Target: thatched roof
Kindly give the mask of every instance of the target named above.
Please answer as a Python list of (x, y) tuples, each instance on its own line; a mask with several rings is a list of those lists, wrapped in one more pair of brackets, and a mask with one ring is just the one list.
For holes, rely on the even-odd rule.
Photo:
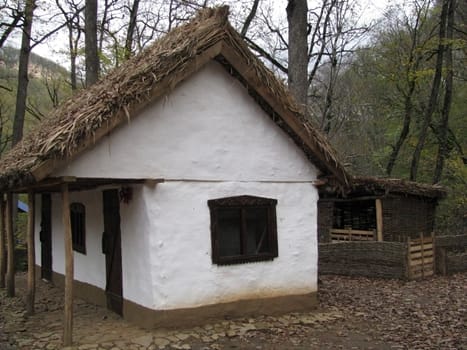
[(444, 198), (447, 194), (445, 188), (439, 185), (432, 185), (414, 182), (400, 179), (388, 178), (364, 177), (356, 177), (352, 179), (352, 192), (356, 193), (375, 194), (391, 194), (410, 195), (428, 198)]
[(147, 49), (110, 73), (93, 86), (77, 93), (56, 109), (34, 130), (1, 159), (0, 170), (0, 191), (14, 190), (20, 187), (26, 187), (47, 178), (57, 169), (68, 162), (126, 120), (137, 116), (139, 110), (153, 100), (168, 94), (181, 82), (211, 60), (218, 61), (247, 88), (250, 94), (270, 116), (294, 141), (305, 153), (310, 160), (326, 175), (331, 175), (346, 185), (348, 176), (329, 143), (306, 118), (283, 84), (254, 56), (240, 36), (227, 21), (228, 7), (201, 10), (193, 20), (173, 30), (157, 41)]

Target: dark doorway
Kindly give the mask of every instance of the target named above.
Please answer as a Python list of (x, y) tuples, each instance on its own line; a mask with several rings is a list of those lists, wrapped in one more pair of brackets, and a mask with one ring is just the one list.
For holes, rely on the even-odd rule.
[(102, 245), (104, 254), (106, 255), (106, 286), (107, 308), (121, 315), (123, 302), (122, 293), (122, 273), (121, 250), (120, 214), (119, 211), (119, 199), (118, 190), (104, 190), (103, 195), (104, 232)]
[(51, 194), (42, 194), (41, 199), (41, 228), (40, 232), (41, 252), (41, 278), (51, 281), (52, 277), (52, 239), (51, 204)]

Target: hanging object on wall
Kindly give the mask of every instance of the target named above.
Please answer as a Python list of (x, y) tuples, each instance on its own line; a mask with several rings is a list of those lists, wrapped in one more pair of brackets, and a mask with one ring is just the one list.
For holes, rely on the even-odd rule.
[(119, 195), (120, 201), (126, 204), (127, 204), (132, 200), (133, 192), (132, 188), (130, 187), (122, 187), (119, 192)]

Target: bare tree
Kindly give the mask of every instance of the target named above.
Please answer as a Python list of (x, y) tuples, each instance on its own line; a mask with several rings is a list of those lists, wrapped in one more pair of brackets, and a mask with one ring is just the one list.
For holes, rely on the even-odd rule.
[(8, 132), (7, 128), (9, 116), (8, 110), (0, 101), (0, 156), (7, 148), (7, 147), (11, 141), (11, 137), (12, 137), (11, 133)]
[(241, 30), (240, 33), (242, 37), (245, 37), (252, 22), (252, 21), (256, 15), (258, 9), (259, 1), (260, 0), (254, 0), (250, 11), (247, 17), (246, 18)]
[(449, 152), (448, 141), (449, 119), (450, 111), (452, 102), (454, 69), (453, 64), (453, 34), (455, 23), (454, 23), (456, 3), (456, 0), (447, 0), (448, 9), (446, 14), (447, 18), (446, 37), (446, 46), (445, 69), (446, 71), (444, 99), (441, 112), (441, 119), (438, 131), (438, 150), (435, 171), (434, 169), (433, 183), (438, 183), (441, 179), (444, 166), (444, 162), (447, 157)]
[(68, 33), (68, 43), (70, 62), (70, 82), (72, 91), (77, 89), (77, 60), (80, 40), (81, 38), (82, 30), (80, 22), (81, 19), (80, 14), (84, 8), (79, 6), (79, 2), (77, 3), (73, 0), (65, 0), (66, 9), (60, 0), (55, 0), (56, 4), (58, 8), (64, 17)]
[(28, 76), (28, 66), (31, 48), (31, 34), (33, 18), (33, 13), (36, 6), (35, 0), (27, 0), (25, 4), (24, 15), (24, 21), (21, 46), (19, 59), (18, 76), (18, 82), (16, 98), (16, 104), (14, 121), (13, 126), (12, 144), (14, 145), (22, 139), (26, 107), (27, 91), (29, 81)]
[[(359, 38), (367, 31), (368, 27), (359, 27), (355, 18), (357, 16), (354, 8), (355, 3), (348, 1), (331, 1), (325, 11), (322, 7), (317, 18), (324, 17), (318, 20), (323, 22), (323, 34), (321, 37), (326, 41), (321, 45), (315, 40), (321, 35), (315, 30), (313, 33), (311, 42), (320, 48), (316, 52), (316, 58), (309, 76), (309, 81), (313, 88), (312, 95), (317, 92), (321, 100), (314, 103), (320, 108), (321, 129), (331, 137), (331, 130), (335, 133), (339, 130), (339, 126), (345, 121), (345, 112), (340, 114), (340, 99), (344, 99), (344, 95), (348, 93), (339, 88), (339, 80), (346, 67), (346, 62), (350, 61), (348, 58), (360, 44)], [(317, 76), (319, 67), (322, 73)], [(310, 50), (310, 55), (314, 52)]]
[[(429, 13), (429, 2), (422, 3), (414, 3), (414, 11), (410, 16), (404, 15), (402, 22), (395, 18), (391, 19), (395, 27), (391, 35), (398, 41), (400, 54), (397, 56), (403, 59), (399, 66), (404, 68), (401, 75), (402, 79), (396, 83), (397, 90), (403, 97), (404, 103), (403, 124), (396, 143), (392, 146), (392, 150), (390, 154), (386, 168), (387, 175), (391, 175), (400, 152), (409, 134), (412, 120), (415, 108), (414, 104), (414, 100), (416, 92), (418, 76), (417, 72), (420, 68), (420, 64), (425, 58), (426, 49), (424, 49), (430, 37), (423, 36), (422, 33), (427, 31), (425, 27)], [(400, 35), (406, 32), (410, 41), (407, 47), (404, 44), (404, 40)]]
[(424, 114), (422, 124), (420, 130), (417, 144), (413, 154), (410, 170), (410, 180), (416, 181), (417, 177), (418, 167), (422, 151), (424, 147), (432, 117), (433, 114), (438, 104), (444, 56), (446, 43), (445, 41), (446, 37), (446, 26), (450, 0), (443, 0), (442, 4), (439, 24), (438, 47), (436, 55), (435, 70), (431, 87), (431, 91), (426, 109)]
[(15, 29), (20, 27), (20, 22), (23, 16), (23, 12), (20, 8), (20, 4), (16, 1), (2, 0), (0, 3), (0, 49), (4, 45), (10, 35)]

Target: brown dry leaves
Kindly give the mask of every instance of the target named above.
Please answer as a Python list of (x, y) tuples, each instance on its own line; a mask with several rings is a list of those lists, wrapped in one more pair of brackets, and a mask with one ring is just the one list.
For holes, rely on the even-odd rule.
[(359, 277), (323, 276), (320, 288), (320, 299), (323, 307), (335, 307), (344, 313), (346, 321), (356, 324), (364, 322), (368, 325), (368, 334), (371, 338), (381, 340), (395, 348), (410, 349), (467, 349), (467, 273), (446, 277), (438, 276), (420, 281), (409, 281), (368, 279)]

